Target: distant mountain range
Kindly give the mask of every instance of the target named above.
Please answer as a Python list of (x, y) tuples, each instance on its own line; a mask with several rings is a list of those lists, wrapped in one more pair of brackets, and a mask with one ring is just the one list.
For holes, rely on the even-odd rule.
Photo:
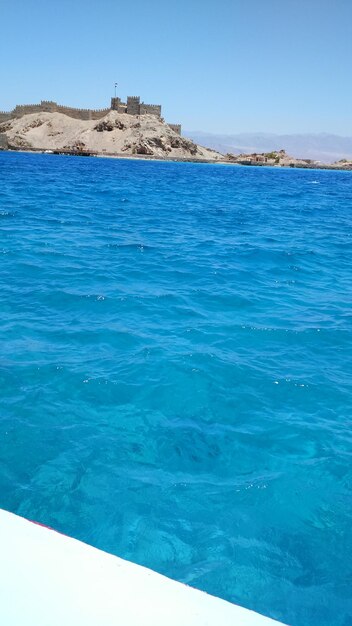
[(201, 131), (184, 131), (183, 135), (193, 140), (198, 144), (217, 150), (222, 153), (229, 153), (238, 154), (242, 153), (265, 152), (283, 149), (289, 154), (298, 158), (307, 158), (317, 160), (326, 163), (330, 163), (343, 158), (352, 159), (352, 137), (345, 137), (326, 133), (314, 134), (290, 134), (284, 135), (264, 133), (244, 133), (228, 135), (206, 133)]

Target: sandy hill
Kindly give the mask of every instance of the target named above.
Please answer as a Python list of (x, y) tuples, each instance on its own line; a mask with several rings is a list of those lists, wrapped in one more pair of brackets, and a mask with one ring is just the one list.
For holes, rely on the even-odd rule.
[(162, 158), (181, 158), (219, 160), (223, 158), (221, 154), (213, 150), (199, 146), (189, 139), (181, 137), (164, 122), (158, 118), (152, 115), (133, 116), (110, 111), (106, 116), (98, 120), (80, 121), (59, 113), (38, 113), (30, 114), (0, 124), (0, 133), (5, 133), (10, 148), (21, 149), (33, 149), (52, 150), (61, 149), (72, 150), (76, 149), (102, 153), (128, 155), (147, 155)]

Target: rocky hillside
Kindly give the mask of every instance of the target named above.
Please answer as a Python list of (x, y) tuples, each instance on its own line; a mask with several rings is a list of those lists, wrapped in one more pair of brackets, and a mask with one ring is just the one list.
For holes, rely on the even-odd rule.
[(85, 150), (104, 154), (139, 155), (152, 156), (160, 158), (204, 159), (217, 161), (223, 158), (220, 153), (197, 145), (192, 141), (180, 136), (161, 120), (152, 115), (134, 116), (111, 111), (103, 118), (98, 120), (84, 121), (74, 119), (60, 113), (36, 113), (27, 115), (19, 119), (14, 119), (0, 124), (0, 133), (4, 133), (7, 137), (9, 148), (17, 149), (66, 150)]

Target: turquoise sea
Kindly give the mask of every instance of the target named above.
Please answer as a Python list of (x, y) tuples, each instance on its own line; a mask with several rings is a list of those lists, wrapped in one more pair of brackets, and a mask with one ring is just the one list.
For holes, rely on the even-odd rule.
[(0, 153), (0, 506), (191, 585), (296, 626), (352, 625), (352, 510), (351, 420), (352, 342), (352, 172), (294, 170)]

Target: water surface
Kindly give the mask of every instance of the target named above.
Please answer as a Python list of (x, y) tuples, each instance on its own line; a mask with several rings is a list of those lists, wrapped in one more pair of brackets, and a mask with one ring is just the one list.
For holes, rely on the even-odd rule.
[(103, 549), (145, 565), (174, 578), (296, 626), (345, 626), (352, 623), (351, 580), (352, 525), (351, 504), (351, 333), (352, 173), (346, 172), (284, 170), (3, 153), (0, 157), (0, 390), (0, 506), (53, 527)]

